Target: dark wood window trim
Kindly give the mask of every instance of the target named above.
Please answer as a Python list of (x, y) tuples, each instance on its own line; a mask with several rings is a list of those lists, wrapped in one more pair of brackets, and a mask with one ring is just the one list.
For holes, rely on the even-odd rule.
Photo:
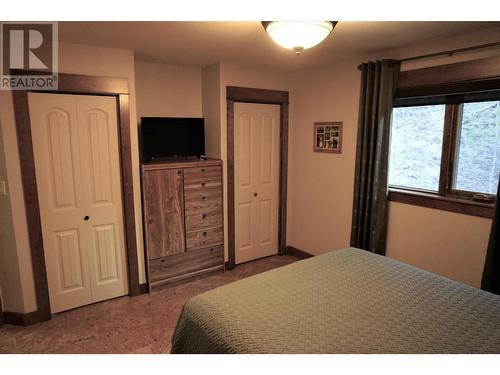
[[(123, 78), (113, 78), (83, 75), (59, 73), (58, 78), (59, 89), (49, 93), (60, 93), (115, 96), (117, 102), (121, 168), (124, 211), (124, 222), (128, 271), (129, 293), (132, 297), (141, 293), (139, 282), (135, 219), (133, 192), (131, 145), (130, 130), (129, 97), (128, 80)], [(36, 318), (32, 319), (32, 323), (51, 319), (51, 314), (41, 226), (41, 222), (31, 132), (31, 126), (28, 103), (28, 91), (16, 90), (13, 95), (16, 126), (21, 168), (21, 173), (28, 225), (28, 230), (37, 304)]]
[(279, 172), (280, 176), (279, 189), (278, 238), (278, 251), (280, 255), (286, 254), (286, 226), (287, 204), (288, 137), (288, 119), (289, 93), (286, 91), (282, 91), (252, 88), (228, 86), (226, 90), (227, 110), (227, 175), (228, 180), (227, 184), (228, 188), (228, 261), (225, 266), (230, 269), (235, 267), (235, 222), (234, 199), (235, 195), (234, 174), (234, 103), (238, 102), (272, 104), (276, 104), (280, 105), (280, 166)]
[(456, 150), (463, 103), (478, 101), (500, 100), (500, 56), (482, 59), (401, 72), (399, 76), (395, 97), (394, 107), (445, 104), (446, 108), (444, 124), (439, 187), (438, 193), (394, 186), (390, 186), (388, 199), (391, 201), (488, 218), (492, 218), (496, 198), (489, 202), (478, 201), (475, 193), (452, 189), (452, 183), (456, 162)]
[(420, 97), (429, 96), (459, 94), (478, 91), (483, 91), (497, 87), (500, 79), (500, 57), (490, 57), (488, 58), (480, 59), (419, 69), (404, 71), (399, 74), (395, 97), (398, 98)]
[(401, 188), (389, 187), (388, 199), (389, 201), (413, 205), (447, 211), (463, 214), (487, 218), (493, 218), (494, 205), (481, 203), (449, 196), (441, 196), (433, 193)]

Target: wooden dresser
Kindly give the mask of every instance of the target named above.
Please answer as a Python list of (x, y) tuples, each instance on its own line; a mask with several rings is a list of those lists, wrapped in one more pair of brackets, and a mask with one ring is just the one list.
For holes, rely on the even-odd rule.
[(145, 241), (148, 265), (150, 287), (155, 287), (224, 268), (223, 233), (222, 160), (210, 159), (202, 161), (198, 160), (155, 163), (146, 163), (141, 165)]

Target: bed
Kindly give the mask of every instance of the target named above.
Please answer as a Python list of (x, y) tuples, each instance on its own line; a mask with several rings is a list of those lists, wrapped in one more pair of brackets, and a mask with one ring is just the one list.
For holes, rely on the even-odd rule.
[(172, 338), (172, 353), (500, 353), (500, 296), (467, 286), (394, 260), (354, 248), (346, 248), (304, 260), (229, 284), (194, 297), (185, 304)]

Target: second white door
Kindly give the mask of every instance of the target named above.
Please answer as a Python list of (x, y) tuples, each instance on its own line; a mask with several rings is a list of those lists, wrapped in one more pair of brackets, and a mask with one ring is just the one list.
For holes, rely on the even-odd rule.
[(29, 93), (29, 104), (35, 164), (50, 303), (52, 313), (123, 295), (128, 294), (119, 156), (116, 98), (108, 97)]
[(235, 219), (235, 260), (237, 264), (278, 253), (279, 166), (280, 152), (280, 107), (276, 105), (245, 103), (235, 103), (234, 110), (234, 143)]

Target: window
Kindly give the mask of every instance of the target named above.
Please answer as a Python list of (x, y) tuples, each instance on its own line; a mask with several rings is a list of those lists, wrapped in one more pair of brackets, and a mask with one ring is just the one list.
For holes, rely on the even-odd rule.
[[(467, 101), (446, 99), (426, 99), (423, 104), (395, 107), (393, 111), (388, 179), (390, 190), (401, 193), (418, 195), (420, 200), (426, 197), (432, 199), (441, 198), (450, 201), (479, 206), (492, 206), (495, 200), (500, 169), (500, 98), (473, 101), (469, 95)], [(444, 104), (428, 104), (433, 102), (448, 101)]]
[(433, 191), (438, 191), (442, 148), (443, 128), (445, 113), (445, 105), (432, 105), (412, 107), (394, 108), (391, 133), (391, 145), (389, 177), (389, 185)]
[(389, 200), (409, 204), (491, 218), (493, 214), (500, 170), (500, 56), (400, 71), (397, 81), (392, 121), (389, 163)]
[(461, 106), (461, 119), (458, 131), (457, 142), (456, 164), (453, 183), (453, 189), (490, 194), (495, 194), (497, 189), (498, 177), (500, 170), (500, 101), (486, 101), (484, 102), (466, 103)]

